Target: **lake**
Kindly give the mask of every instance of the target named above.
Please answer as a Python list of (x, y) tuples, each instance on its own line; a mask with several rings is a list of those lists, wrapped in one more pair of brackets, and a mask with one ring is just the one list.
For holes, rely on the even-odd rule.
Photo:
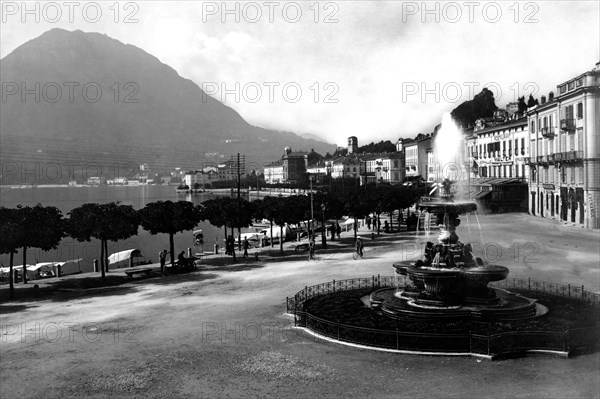
[[(34, 206), (39, 203), (45, 206), (56, 206), (66, 216), (69, 211), (85, 203), (98, 203), (119, 202), (126, 205), (131, 205), (136, 209), (140, 209), (150, 202), (170, 200), (172, 201), (185, 200), (198, 204), (216, 196), (210, 193), (186, 194), (177, 194), (175, 186), (143, 185), (145, 186), (98, 186), (88, 187), (66, 186), (35, 186), (23, 188), (0, 187), (0, 206), (15, 207), (19, 204), (26, 206)], [(100, 259), (100, 245), (98, 239), (81, 243), (69, 237), (63, 239), (58, 249), (46, 252), (34, 248), (27, 250), (27, 264), (33, 264), (39, 262), (62, 261), (71, 259), (84, 258), (81, 264), (82, 271), (93, 271), (93, 259)], [(143, 255), (154, 262), (158, 262), (158, 251), (169, 248), (168, 234), (151, 235), (140, 226), (137, 236), (118, 242), (108, 242), (109, 254), (123, 250), (136, 248), (141, 250)], [(204, 250), (212, 250), (216, 241), (222, 246), (224, 235), (223, 228), (219, 229), (206, 222), (202, 222), (196, 227), (204, 232)], [(175, 254), (191, 246), (193, 254), (201, 248), (193, 246), (192, 232), (188, 231), (174, 235)], [(1, 255), (2, 266), (9, 266), (9, 255)], [(20, 252), (14, 259), (14, 265), (22, 265), (22, 256)]]

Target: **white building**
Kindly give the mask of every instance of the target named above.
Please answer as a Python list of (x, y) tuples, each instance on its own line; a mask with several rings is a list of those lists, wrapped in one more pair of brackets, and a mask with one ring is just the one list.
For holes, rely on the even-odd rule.
[(598, 213), (600, 186), (600, 61), (594, 69), (558, 85), (556, 98), (551, 92), (546, 102), (544, 97), (541, 104), (527, 110), (530, 141), (529, 176), (529, 212), (536, 216), (552, 218), (565, 222), (589, 228), (600, 228)]
[(470, 168), (470, 174), (472, 178), (496, 177), (501, 178), (520, 178), (527, 179), (526, 159), (529, 155), (528, 150), (528, 126), (526, 116), (515, 120), (509, 120), (501, 124), (495, 124), (491, 126), (487, 126), (479, 119), (472, 134), (465, 139)]

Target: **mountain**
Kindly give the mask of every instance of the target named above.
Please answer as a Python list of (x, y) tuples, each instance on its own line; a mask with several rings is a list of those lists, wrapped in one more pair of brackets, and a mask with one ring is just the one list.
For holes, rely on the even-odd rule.
[[(249, 168), (259, 168), (264, 162), (279, 159), (286, 145), (298, 150), (328, 151), (331, 145), (312, 138), (303, 138), (289, 132), (279, 132), (250, 125), (235, 111), (209, 96), (194, 82), (179, 75), (175, 70), (139, 48), (118, 41), (102, 34), (53, 29), (17, 48), (0, 61), (0, 75), (3, 85), (2, 102), (0, 106), (0, 156), (4, 163), (18, 162), (30, 169), (54, 163), (61, 165), (76, 165), (76, 169), (91, 168), (107, 169), (148, 163), (151, 169), (168, 168), (201, 168), (203, 164), (227, 160), (230, 155), (240, 153), (246, 156), (246, 163)], [(39, 180), (50, 180), (41, 171)], [(5, 185), (9, 174), (3, 170)], [(63, 181), (71, 178), (63, 175)]]
[(498, 109), (495, 103), (493, 92), (486, 88), (483, 88), (481, 92), (475, 95), (473, 99), (463, 102), (452, 111), (451, 115), (454, 121), (460, 126), (464, 128), (471, 124), (472, 125), (477, 119), (487, 117), (492, 117), (494, 112)]

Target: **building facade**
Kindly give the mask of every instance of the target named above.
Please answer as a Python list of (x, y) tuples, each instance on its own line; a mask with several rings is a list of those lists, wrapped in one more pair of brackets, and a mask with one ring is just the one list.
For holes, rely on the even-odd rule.
[(533, 215), (555, 219), (568, 223), (588, 228), (600, 228), (598, 213), (600, 181), (600, 62), (595, 68), (557, 86), (557, 95), (551, 92), (546, 102), (544, 97), (541, 104), (527, 110), (529, 133), (530, 156), (528, 160), (529, 166), (529, 212)]
[(472, 134), (466, 137), (466, 144), (470, 178), (516, 178), (527, 179), (528, 175), (526, 160), (529, 156), (529, 139), (527, 117), (522, 117), (517, 119), (509, 120), (503, 123), (486, 126), (484, 122), (478, 120)]
[(284, 182), (283, 163), (282, 161), (273, 162), (265, 165), (264, 170), (264, 176), (266, 184), (278, 184)]

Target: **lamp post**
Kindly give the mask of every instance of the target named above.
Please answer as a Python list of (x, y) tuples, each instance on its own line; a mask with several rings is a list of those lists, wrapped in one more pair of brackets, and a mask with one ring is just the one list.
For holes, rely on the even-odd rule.
[(311, 233), (314, 240), (313, 220), (314, 218), (313, 203), (313, 198), (312, 181), (312, 177), (309, 173), (310, 196), (311, 210), (310, 230), (309, 235), (309, 241), (311, 238)]
[(326, 240), (325, 218), (326, 204), (324, 203), (321, 204), (322, 218), (322, 248), (326, 249), (325, 248), (327, 247)]

